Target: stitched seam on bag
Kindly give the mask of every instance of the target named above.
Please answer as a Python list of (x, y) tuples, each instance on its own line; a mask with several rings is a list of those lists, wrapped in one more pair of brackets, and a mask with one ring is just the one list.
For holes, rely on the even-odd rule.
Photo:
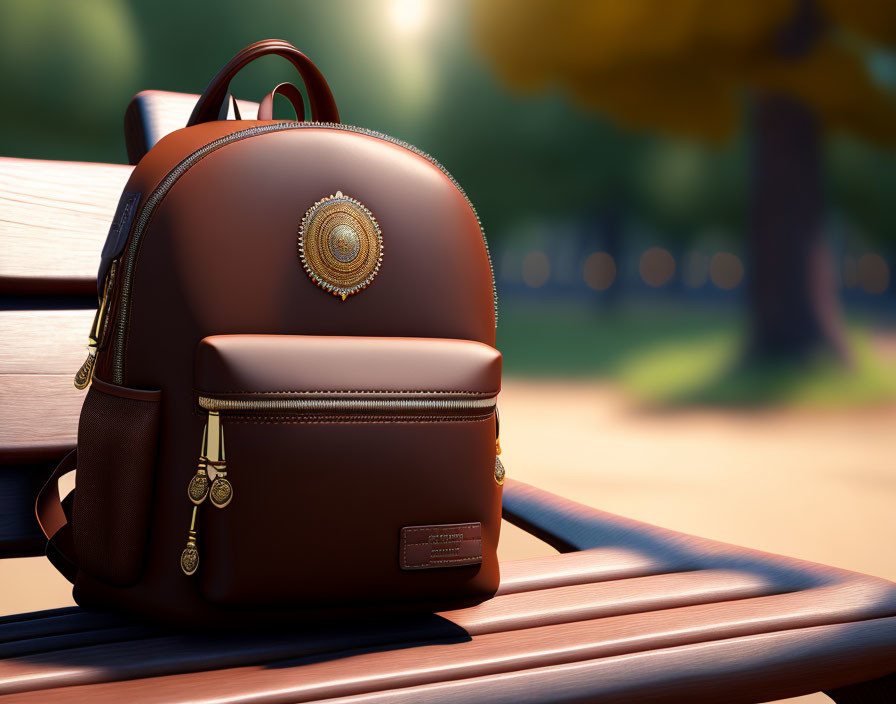
[(407, 557), (407, 551), (408, 543), (404, 542), (402, 546), (402, 567), (411, 568), (424, 568), (435, 563), (443, 564), (448, 563), (458, 563), (460, 562), (467, 563), (482, 559), (481, 538), (479, 541), (480, 544), (478, 553), (468, 557), (451, 559), (445, 558), (434, 558), (430, 554), (430, 559), (425, 562), (410, 564)]
[[(98, 393), (114, 398), (125, 400), (133, 401), (137, 403), (159, 403), (161, 400), (161, 392), (157, 390), (132, 389), (137, 394), (129, 395), (109, 389), (108, 387), (115, 387), (120, 385), (115, 385), (107, 382), (103, 385), (90, 384), (90, 388)], [(120, 387), (124, 389), (131, 390), (129, 387)], [(146, 392), (146, 396), (141, 395)]]
[[(472, 538), (465, 538), (453, 541), (451, 544), (464, 543), (481, 542), (482, 538)], [(404, 544), (412, 546), (427, 545), (430, 543), (428, 542), (411, 542), (406, 540)]]
[(328, 419), (316, 420), (295, 420), (288, 416), (282, 418), (266, 416), (264, 420), (242, 416), (238, 417), (228, 416), (224, 421), (228, 423), (274, 425), (335, 424), (361, 425), (372, 424), (403, 424), (444, 423), (469, 423), (491, 421), (492, 415), (480, 416), (468, 418), (454, 416), (444, 417), (411, 417), (399, 416), (394, 419), (380, 420), (358, 420), (356, 416), (349, 420), (342, 420), (337, 416), (332, 416)]
[(435, 563), (443, 564), (446, 563), (458, 563), (460, 562), (467, 563), (482, 559), (481, 540), (480, 541), (480, 548), (477, 554), (467, 557), (450, 559), (446, 558), (434, 558), (430, 555), (430, 559), (424, 562), (411, 564), (408, 560), (407, 555), (407, 543), (403, 544), (402, 566), (408, 568), (424, 568)]
[(196, 393), (201, 395), (208, 394), (212, 395), (219, 394), (264, 395), (282, 394), (300, 395), (329, 395), (352, 394), (375, 394), (384, 395), (405, 394), (428, 395), (458, 395), (463, 394), (467, 395), (488, 396), (497, 395), (500, 390), (491, 391), (445, 390), (440, 391), (434, 390), (287, 390), (253, 391), (230, 389), (232, 390), (201, 391), (197, 389)]
[(430, 526), (418, 527), (406, 527), (402, 529), (402, 533), (407, 534), (425, 532), (430, 534), (444, 530), (461, 530), (465, 528), (475, 528), (478, 524), (481, 528), (481, 522), (470, 522), (465, 524), (442, 524)]

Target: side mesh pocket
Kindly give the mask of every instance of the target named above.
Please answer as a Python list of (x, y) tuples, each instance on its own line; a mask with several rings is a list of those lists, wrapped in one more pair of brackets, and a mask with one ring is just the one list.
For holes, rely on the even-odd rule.
[(130, 389), (94, 379), (82, 407), (78, 432), (78, 461), (72, 521), (73, 539), (79, 567), (96, 579), (117, 586), (126, 586), (137, 582), (143, 570), (153, 485), (159, 426), (161, 392)]

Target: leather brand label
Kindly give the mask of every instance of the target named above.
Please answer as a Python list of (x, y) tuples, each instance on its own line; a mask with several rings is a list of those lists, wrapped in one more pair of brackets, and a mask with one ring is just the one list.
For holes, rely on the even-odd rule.
[(481, 538), (481, 522), (470, 523), (411, 526), (401, 528), (400, 547), (400, 567), (405, 570), (424, 569), (480, 564), (482, 559)]

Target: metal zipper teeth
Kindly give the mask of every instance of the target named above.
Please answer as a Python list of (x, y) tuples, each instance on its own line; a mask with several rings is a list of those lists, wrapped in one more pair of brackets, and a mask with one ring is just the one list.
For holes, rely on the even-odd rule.
[(365, 411), (418, 410), (470, 410), (495, 408), (496, 398), (454, 399), (418, 399), (414, 398), (390, 399), (303, 399), (299, 398), (279, 399), (218, 399), (199, 395), (198, 402), (201, 408), (211, 411)]
[(484, 230), (478, 213), (465, 191), (445, 167), (430, 155), (402, 140), (369, 129), (334, 123), (319, 122), (301, 123), (286, 122), (250, 128), (226, 135), (193, 152), (170, 171), (146, 200), (135, 223), (126, 255), (125, 267), (122, 273), (122, 285), (113, 352), (113, 381), (118, 384), (124, 383), (124, 343), (128, 320), (129, 300), (132, 278), (141, 236), (154, 210), (179, 178), (193, 165), (209, 154), (230, 143), (260, 134), (294, 129), (325, 128), (357, 133), (383, 140), (402, 147), (428, 160), (444, 174), (460, 192), (473, 212), (480, 230), (486, 251), (492, 282), (494, 311), (496, 326), (498, 317), (498, 301), (493, 263)]

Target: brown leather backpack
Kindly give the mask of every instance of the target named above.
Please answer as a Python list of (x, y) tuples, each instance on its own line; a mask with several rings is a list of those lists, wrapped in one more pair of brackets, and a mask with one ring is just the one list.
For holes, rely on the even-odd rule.
[[(47, 555), (74, 583), (74, 597), (83, 607), (120, 610), (174, 623), (235, 625), (369, 610), (438, 609), (475, 603), (493, 595), (500, 581), (497, 560), (503, 469), (497, 457), (496, 397), (500, 386), (501, 355), (495, 350), (496, 297), (488, 250), (476, 212), (463, 190), (436, 160), (404, 142), (366, 129), (342, 125), (326, 81), (309, 59), (285, 41), (271, 40), (248, 46), (224, 67), (201, 96), (186, 127), (163, 138), (135, 167), (123, 194), (102, 255), (99, 305), (86, 362), (75, 383), (88, 389), (80, 417), (77, 450), (66, 457), (38, 498), (38, 515), (50, 542)], [(217, 119), (233, 75), (249, 61), (271, 53), (292, 61), (306, 83), (312, 122)], [(56, 479), (77, 466), (76, 491), (60, 503)]]

